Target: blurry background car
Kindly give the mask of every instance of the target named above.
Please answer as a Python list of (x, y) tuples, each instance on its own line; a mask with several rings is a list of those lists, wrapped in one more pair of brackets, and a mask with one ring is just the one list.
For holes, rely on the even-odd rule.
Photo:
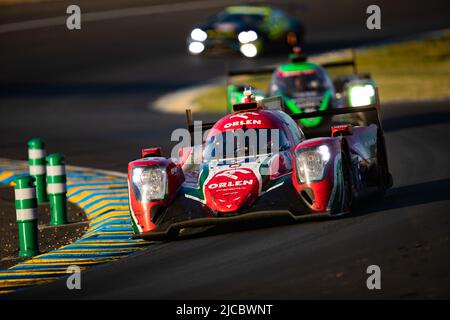
[(208, 22), (196, 25), (192, 30), (187, 39), (187, 44), (188, 50), (191, 54), (195, 55), (208, 52), (223, 53), (230, 52), (239, 52), (246, 57), (252, 58), (264, 52), (277, 51), (288, 51), (291, 47), (302, 44), (304, 35), (304, 29), (302, 23), (295, 18), (286, 14), (281, 10), (277, 8), (269, 6), (231, 6), (211, 18)]

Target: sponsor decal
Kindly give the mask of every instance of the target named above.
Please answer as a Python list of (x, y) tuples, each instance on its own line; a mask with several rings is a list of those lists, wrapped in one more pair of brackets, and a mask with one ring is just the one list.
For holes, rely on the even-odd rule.
[(235, 121), (227, 123), (224, 126), (224, 128), (229, 129), (227, 128), (236, 127), (240, 127), (246, 125), (261, 125), (262, 123), (262, 121), (260, 120), (245, 120), (240, 121)]
[(249, 125), (261, 125), (263, 120), (249, 119), (250, 116), (259, 116), (259, 114), (254, 112), (243, 112), (245, 113), (241, 113), (230, 116), (229, 119), (238, 118), (244, 120), (230, 122), (224, 125), (224, 128), (228, 128), (240, 126)]
[(213, 176), (214, 182), (207, 184), (207, 188), (211, 190), (215, 189), (219, 189), (240, 187), (253, 185), (255, 179), (248, 179), (248, 175), (255, 176), (252, 170), (245, 168), (239, 169), (231, 169), (220, 172)]
[(222, 170), (212, 174), (211, 178), (204, 186), (205, 198), (207, 199), (207, 203), (215, 210), (224, 211), (234, 211), (239, 209), (243, 205), (249, 201), (251, 201), (261, 193), (261, 182), (255, 174), (254, 170), (250, 168), (242, 168)]
[(244, 169), (236, 169), (234, 170), (230, 170), (222, 172), (216, 175), (216, 177), (225, 177), (230, 178), (237, 181), (238, 177), (236, 174), (237, 173), (248, 174), (248, 171)]
[(208, 185), (208, 189), (226, 188), (233, 187), (241, 186), (252, 185), (253, 184), (253, 180), (242, 180), (238, 181), (234, 181), (236, 182), (231, 181), (226, 183), (213, 183)]

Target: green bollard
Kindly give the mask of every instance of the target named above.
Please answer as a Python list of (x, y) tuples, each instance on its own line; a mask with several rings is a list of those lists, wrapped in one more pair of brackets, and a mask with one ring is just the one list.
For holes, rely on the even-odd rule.
[(14, 180), (15, 186), (15, 195), (16, 217), (18, 226), (20, 251), (19, 252), (19, 257), (31, 257), (39, 253), (37, 220), (37, 208), (36, 189), (34, 184), (35, 178), (31, 176), (24, 176)]
[(50, 204), (50, 217), (51, 215), (50, 225), (56, 226), (66, 224), (67, 222), (67, 210), (66, 187), (66, 178), (65, 169), (64, 156), (60, 154), (51, 154), (46, 157), (46, 161), (47, 165), (46, 169), (47, 173), (47, 188)]
[(29, 167), (29, 171), (30, 175), (34, 177), (36, 182), (36, 190), (37, 200), (39, 204), (49, 201), (48, 200), (46, 189), (46, 176), (45, 157), (46, 153), (45, 146), (45, 142), (41, 139), (35, 138), (28, 141), (28, 151)]

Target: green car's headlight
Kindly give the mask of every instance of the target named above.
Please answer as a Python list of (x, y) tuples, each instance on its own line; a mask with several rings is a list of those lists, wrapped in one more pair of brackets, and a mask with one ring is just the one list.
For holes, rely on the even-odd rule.
[(367, 106), (375, 103), (375, 90), (373, 85), (369, 84), (364, 84), (366, 85), (354, 85), (349, 88), (349, 103), (351, 107)]

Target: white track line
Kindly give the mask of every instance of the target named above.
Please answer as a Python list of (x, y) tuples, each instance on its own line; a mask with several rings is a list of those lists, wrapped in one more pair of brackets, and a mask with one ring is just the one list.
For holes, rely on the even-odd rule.
[[(201, 0), (182, 3), (166, 4), (120, 9), (109, 10), (97, 12), (83, 13), (83, 9), (81, 6), (81, 23), (114, 19), (141, 16), (166, 13), (175, 12), (179, 12), (197, 10), (212, 8), (224, 6), (239, 2), (240, 1), (220, 0)], [(29, 30), (40, 28), (56, 26), (65, 26), (67, 16), (59, 16), (61, 17), (56, 17), (40, 19), (0, 25), (0, 33)], [(246, 2), (248, 3), (262, 2), (262, 0), (251, 0)]]

